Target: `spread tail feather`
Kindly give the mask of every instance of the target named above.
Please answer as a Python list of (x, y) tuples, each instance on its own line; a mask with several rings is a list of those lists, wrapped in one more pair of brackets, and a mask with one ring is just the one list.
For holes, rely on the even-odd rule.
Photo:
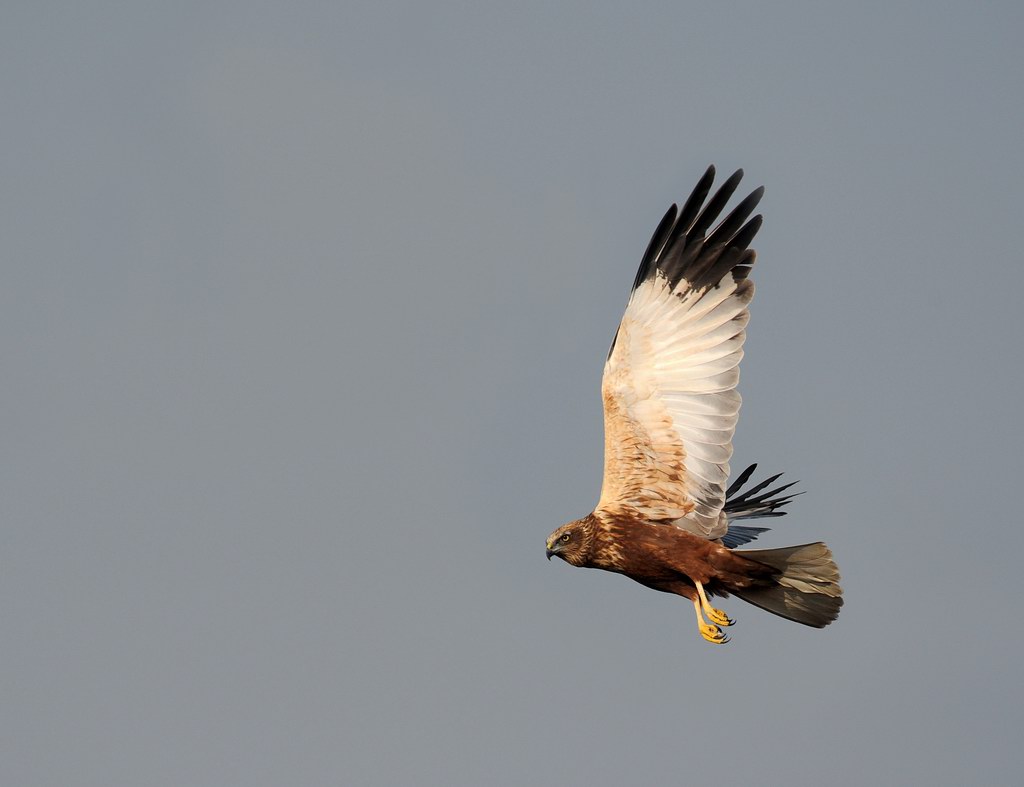
[(759, 587), (731, 591), (739, 598), (772, 613), (805, 625), (821, 628), (835, 620), (843, 603), (839, 572), (829, 549), (823, 542), (775, 549), (736, 550), (735, 554), (769, 566), (779, 572), (774, 578), (775, 586)]

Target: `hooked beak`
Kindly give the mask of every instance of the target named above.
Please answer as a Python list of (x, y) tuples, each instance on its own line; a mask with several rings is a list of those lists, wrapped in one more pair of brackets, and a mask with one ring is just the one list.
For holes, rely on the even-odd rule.
[(557, 543), (552, 541), (548, 541), (546, 545), (546, 556), (549, 561), (553, 555), (557, 554), (558, 550)]
[(551, 558), (555, 553), (550, 547), (546, 549), (546, 556), (549, 562)]

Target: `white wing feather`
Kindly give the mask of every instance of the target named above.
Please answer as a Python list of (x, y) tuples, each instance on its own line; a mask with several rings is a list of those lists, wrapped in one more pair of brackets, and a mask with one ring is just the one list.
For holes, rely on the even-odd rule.
[(670, 523), (708, 539), (721, 538), (728, 528), (723, 509), (734, 436), (741, 400), (736, 388), (753, 286), (749, 280), (728, 275), (717, 285), (694, 290), (684, 279), (674, 287), (660, 270), (635, 288), (622, 320), (613, 350), (605, 366), (602, 387), (605, 409), (605, 473), (598, 510), (631, 510), (646, 519)]

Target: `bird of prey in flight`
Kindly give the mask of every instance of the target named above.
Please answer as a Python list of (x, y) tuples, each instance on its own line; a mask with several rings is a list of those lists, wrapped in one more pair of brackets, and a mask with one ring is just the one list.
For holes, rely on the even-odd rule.
[(838, 570), (828, 547), (820, 542), (776, 549), (736, 549), (768, 529), (736, 524), (747, 519), (784, 515), (781, 509), (794, 495), (785, 493), (792, 483), (764, 491), (780, 478), (775, 475), (743, 492), (756, 466), (750, 466), (728, 486), (733, 436), (742, 399), (736, 389), (754, 285), (749, 276), (756, 255), (750, 245), (762, 222), (761, 215), (750, 218), (764, 191), (758, 187), (712, 228), (741, 181), (742, 170), (736, 172), (708, 199), (715, 177), (714, 167), (709, 167), (681, 209), (673, 204), (659, 224), (642, 259), (626, 309), (615, 336), (603, 372), (605, 448), (603, 486), (594, 512), (558, 528), (547, 538), (547, 557), (556, 556), (573, 565), (620, 573), (652, 589), (684, 596), (693, 603), (700, 635), (715, 645), (729, 641), (722, 628), (735, 622), (709, 602), (709, 597), (731, 595), (789, 620), (819, 628), (835, 621), (843, 602)]

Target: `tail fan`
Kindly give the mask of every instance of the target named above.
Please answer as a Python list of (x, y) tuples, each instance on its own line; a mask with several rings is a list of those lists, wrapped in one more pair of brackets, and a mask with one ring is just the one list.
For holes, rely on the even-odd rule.
[(843, 602), (839, 571), (829, 549), (824, 543), (815, 543), (775, 549), (753, 550), (741, 550), (736, 553), (743, 557), (772, 567), (780, 573), (774, 579), (777, 585), (731, 591), (739, 598), (774, 614), (805, 625), (821, 628), (836, 620)]
[(732, 523), (743, 519), (777, 517), (785, 515), (786, 511), (779, 510), (790, 502), (796, 496), (803, 493), (780, 494), (799, 482), (791, 482), (762, 493), (765, 488), (770, 486), (781, 477), (782, 473), (772, 476), (741, 494), (737, 494), (752, 475), (757, 466), (756, 462), (746, 468), (726, 491), (726, 501), (723, 509), (729, 520), (728, 532), (722, 539), (722, 543), (731, 549), (754, 540), (770, 528), (736, 525)]

